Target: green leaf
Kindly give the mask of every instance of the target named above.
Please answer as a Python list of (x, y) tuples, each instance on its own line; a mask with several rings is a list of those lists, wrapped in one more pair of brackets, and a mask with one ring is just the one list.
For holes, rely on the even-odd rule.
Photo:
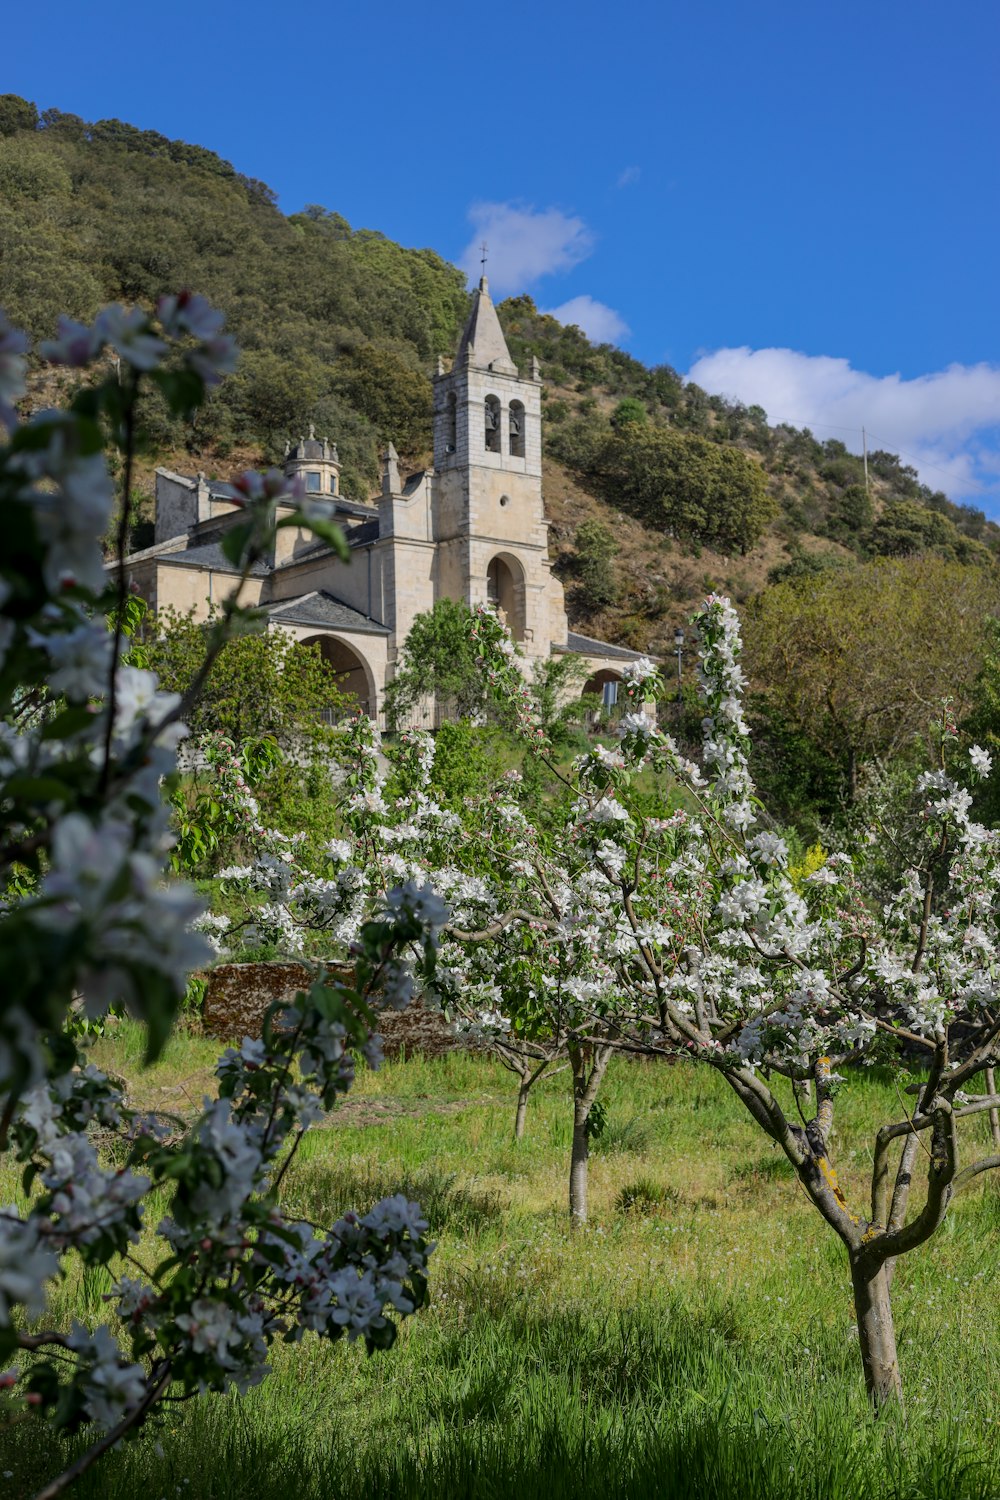
[(278, 522), (278, 529), (287, 526), (296, 526), (310, 531), (331, 546), (342, 561), (350, 562), (350, 550), (343, 531), (338, 523), (318, 518), (308, 518), (303, 511), (298, 511)]
[(45, 741), (69, 738), (93, 724), (94, 715), (90, 708), (84, 705), (67, 707), (42, 728), (41, 739)]
[(35, 804), (53, 801), (71, 801), (75, 794), (65, 783), (52, 776), (14, 776), (7, 781), (4, 788), (5, 797)]
[(253, 522), (248, 520), (231, 526), (224, 534), (221, 540), (221, 547), (226, 558), (236, 566), (242, 563), (247, 546), (253, 535), (254, 529)]

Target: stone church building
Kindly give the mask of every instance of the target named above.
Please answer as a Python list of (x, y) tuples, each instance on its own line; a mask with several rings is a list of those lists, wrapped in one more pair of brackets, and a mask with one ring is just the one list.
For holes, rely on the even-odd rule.
[[(623, 667), (639, 654), (568, 631), (563, 588), (551, 572), (542, 489), (541, 377), (536, 359), (525, 376), (513, 364), (484, 276), (450, 371), (440, 359), (435, 384), (433, 467), (403, 478), (391, 445), (384, 458), (381, 495), (364, 504), (341, 496), (337, 446), (310, 434), (286, 453), (286, 474), (302, 476), (306, 493), (331, 499), (350, 548), (349, 565), (310, 534), (290, 527), (277, 533), (274, 557), (259, 566), (244, 591), (244, 601), (267, 609), (272, 626), (305, 643), (315, 643), (366, 712), (378, 718), (387, 686), (415, 615), (429, 611), (440, 598), (497, 604), (528, 661), (566, 652), (580, 656), (587, 670), (587, 687), (613, 702)], [(154, 545), (127, 558), (128, 577), (154, 608), (170, 607), (202, 617), (233, 588), (235, 571), (219, 545), (225, 528), (238, 516), (226, 486), (161, 470), (157, 470)]]

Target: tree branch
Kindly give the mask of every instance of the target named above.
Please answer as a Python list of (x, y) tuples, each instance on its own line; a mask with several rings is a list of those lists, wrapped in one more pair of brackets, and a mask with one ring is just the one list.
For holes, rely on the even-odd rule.
[(171, 1362), (166, 1360), (158, 1377), (151, 1374), (146, 1394), (136, 1408), (127, 1414), (97, 1443), (78, 1458), (71, 1466), (36, 1493), (33, 1500), (56, 1500), (101, 1457), (112, 1448), (131, 1430), (142, 1421), (168, 1385), (171, 1377)]

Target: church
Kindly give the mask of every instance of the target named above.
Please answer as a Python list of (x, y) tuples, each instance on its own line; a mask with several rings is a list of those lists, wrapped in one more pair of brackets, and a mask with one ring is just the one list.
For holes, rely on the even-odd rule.
[[(345, 564), (324, 541), (291, 527), (277, 532), (274, 556), (258, 566), (242, 598), (267, 610), (271, 626), (319, 649), (364, 711), (376, 719), (413, 620), (440, 599), (493, 603), (502, 613), (530, 668), (535, 660), (569, 652), (581, 658), (588, 690), (613, 703), (624, 666), (639, 654), (569, 631), (562, 586), (550, 568), (542, 487), (541, 375), (536, 359), (525, 375), (514, 365), (484, 276), (450, 370), (440, 358), (435, 379), (433, 466), (404, 478), (393, 446), (385, 452), (380, 495), (365, 503), (342, 496), (337, 446), (312, 434), (286, 449), (286, 474), (301, 479), (307, 494), (329, 498), (348, 542), (350, 561)], [(157, 469), (154, 544), (126, 558), (128, 578), (155, 610), (170, 607), (202, 619), (233, 587), (236, 573), (220, 546), (224, 530), (239, 515), (226, 486)], [(445, 706), (429, 705), (428, 718), (433, 722)]]

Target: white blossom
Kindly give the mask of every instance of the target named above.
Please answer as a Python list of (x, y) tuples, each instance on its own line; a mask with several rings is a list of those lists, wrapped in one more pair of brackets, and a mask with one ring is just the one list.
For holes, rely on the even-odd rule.
[(107, 1327), (102, 1324), (91, 1332), (75, 1321), (67, 1341), (69, 1349), (77, 1354), (81, 1364), (80, 1382), (85, 1399), (87, 1416), (96, 1424), (106, 1430), (115, 1426), (126, 1412), (138, 1405), (146, 1393), (146, 1373), (141, 1366), (128, 1363), (119, 1345)]
[(992, 755), (977, 744), (970, 748), (969, 757), (972, 768), (978, 776), (985, 779), (990, 775), (992, 768)]
[(0, 1211), (0, 1326), (10, 1326), (12, 1306), (21, 1305), (29, 1316), (38, 1316), (45, 1308), (44, 1282), (57, 1273), (58, 1265), (55, 1254), (40, 1240), (38, 1223), (22, 1220), (15, 1207), (11, 1205)]

